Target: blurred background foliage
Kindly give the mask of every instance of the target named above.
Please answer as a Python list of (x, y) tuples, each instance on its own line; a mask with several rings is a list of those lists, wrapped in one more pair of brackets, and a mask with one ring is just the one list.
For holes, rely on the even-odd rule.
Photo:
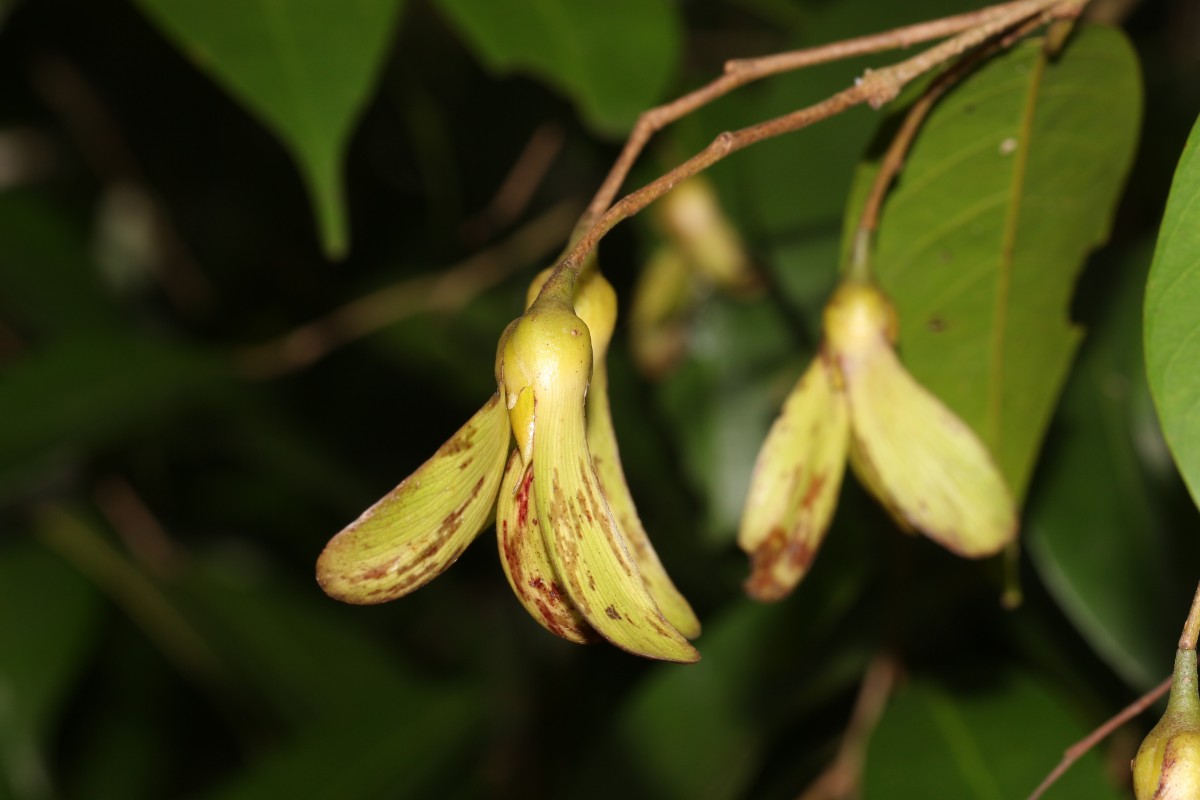
[[(973, 7), (957, 0), (594, 0), (360, 0), (338, 3), (161, 0), (31, 0), (0, 3), (0, 798), (798, 797), (935, 798), (1023, 798), (1071, 743), (1167, 675), (1198, 564), (1196, 513), (1158, 432), (1141, 359), (1141, 293), (1173, 169), (1200, 102), (1200, 14), (1193, 0), (1097, 1), (1097, 11), (1126, 29), (1141, 62), (1145, 107), (1138, 148), (1108, 244), (1090, 257), (1069, 312), (1087, 331), (1028, 484), (1019, 609), (1001, 610), (999, 568), (963, 562), (922, 541), (904, 537), (852, 480), (813, 574), (782, 604), (758, 607), (740, 593), (748, 564), (732, 542), (753, 460), (784, 394), (814, 349), (821, 305), (834, 280), (851, 180), (881, 118), (860, 108), (810, 130), (752, 148), (713, 169), (712, 178), (771, 289), (748, 299), (705, 289), (687, 323), (684, 357), (669, 374), (639, 375), (619, 328), (610, 367), (615, 420), (633, 492), (665, 564), (703, 619), (702, 662), (688, 668), (640, 661), (609, 647), (573, 647), (542, 632), (510, 596), (488, 533), (435, 583), (394, 604), (356, 609), (326, 599), (311, 576), (324, 541), (423, 461), (492, 391), (495, 338), (520, 309), (527, 282), (559, 249), (639, 111), (718, 75), (724, 60), (830, 41)], [(673, 126), (634, 173), (640, 184), (726, 129), (752, 123), (824, 97), (885, 57), (826, 66), (753, 85)], [(1138, 719), (1081, 762), (1047, 797), (1127, 797), (1127, 763), (1150, 719)], [(604, 243), (603, 263), (628, 308), (630, 290), (661, 235), (647, 218), (620, 227)], [(862, 781), (839, 795), (838, 782), (862, 763)]]

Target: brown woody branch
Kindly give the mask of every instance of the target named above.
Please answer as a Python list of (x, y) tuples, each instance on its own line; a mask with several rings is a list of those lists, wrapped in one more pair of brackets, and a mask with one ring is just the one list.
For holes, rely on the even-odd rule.
[[(575, 243), (555, 268), (563, 279), (576, 274), (599, 240), (620, 222), (637, 213), (678, 184), (751, 144), (801, 129), (866, 102), (876, 109), (891, 101), (912, 80), (996, 36), (1018, 29), (1031, 19), (1075, 18), (1088, 0), (1023, 0), (990, 9), (977, 22), (957, 35), (917, 55), (878, 70), (868, 70), (854, 85), (808, 107), (743, 129), (719, 134), (705, 149), (642, 188), (632, 192), (601, 213), (597, 213), (619, 187), (640, 150), (661, 119), (675, 119), (741, 84), (726, 86), (723, 80), (733, 81), (740, 73), (736, 70), (665, 107), (670, 112), (654, 117), (659, 108), (648, 113), (650, 122), (640, 122), (578, 227)], [(838, 46), (831, 45), (824, 58), (838, 57)], [(794, 53), (794, 62), (802, 65), (803, 57)], [(896, 32), (880, 35), (881, 41)], [(548, 286), (559, 281), (547, 281)]]

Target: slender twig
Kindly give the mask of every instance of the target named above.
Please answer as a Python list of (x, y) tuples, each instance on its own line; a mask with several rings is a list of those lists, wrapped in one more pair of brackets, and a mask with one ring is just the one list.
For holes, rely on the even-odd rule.
[(95, 529), (73, 513), (57, 507), (45, 507), (37, 514), (37, 535), (39, 540), (82, 573), (126, 612), (129, 616), (179, 669), (202, 684), (212, 686), (229, 685), (230, 676), (226, 666), (208, 641), (165, 593)]
[[(1098, 743), (1127, 721), (1138, 715), (1170, 690), (1174, 676), (1168, 678), (1135, 701), (1079, 742), (1067, 749), (1061, 761), (1033, 792), (1027, 800), (1038, 800), (1049, 787), (1054, 783), (1080, 758)], [(1198, 585), (1178, 646), (1179, 650), (1195, 650), (1200, 632), (1200, 585)]]
[(1026, 15), (1037, 13), (1048, 4), (1039, 0), (1018, 0), (971, 12), (815, 47), (757, 58), (726, 61), (724, 75), (676, 99), (642, 113), (618, 158), (588, 207), (585, 220), (597, 219), (611, 204), (633, 165), (651, 137), (666, 126), (740, 87), (769, 76), (838, 60), (900, 48), (952, 35), (1007, 14), (1028, 9)]
[(568, 235), (579, 208), (578, 202), (563, 201), (519, 228), (506, 239), (453, 266), (435, 273), (395, 283), (354, 300), (319, 318), (265, 343), (246, 347), (236, 353), (236, 362), (242, 375), (253, 380), (271, 379), (311, 364), (338, 348), (420, 312), (451, 311), (459, 308), (512, 273), (551, 252)]
[[(645, 186), (625, 196), (597, 217), (594, 209), (603, 204), (594, 200), (577, 229), (582, 231), (573, 246), (556, 267), (556, 278), (545, 283), (548, 289), (563, 280), (572, 280), (598, 241), (620, 222), (637, 213), (681, 182), (751, 144), (801, 129), (863, 103), (878, 108), (895, 98), (902, 88), (916, 78), (999, 34), (1009, 31), (1032, 17), (1051, 16), (1074, 17), (1087, 0), (1030, 0), (1010, 6), (958, 35), (909, 58), (878, 70), (868, 70), (854, 85), (818, 103), (774, 119), (735, 131), (721, 133), (702, 151)], [(614, 167), (614, 173), (629, 169), (630, 164), (623, 165), (624, 152)], [(598, 199), (608, 190), (602, 186)]]
[(1126, 722), (1140, 714), (1169, 691), (1173, 678), (1168, 678), (1132, 703), (1116, 715), (1065, 751), (1062, 760), (1029, 796), (1028, 800), (1037, 800), (1077, 761), (1101, 741)]
[(864, 675), (853, 711), (835, 758), (801, 796), (799, 800), (842, 800), (857, 796), (869, 739), (878, 725), (897, 679), (899, 668), (895, 657), (889, 654), (880, 654), (871, 661)]
[(121, 539), (138, 564), (158, 578), (171, 576), (178, 562), (177, 548), (165, 529), (145, 502), (130, 483), (122, 477), (112, 475), (97, 481), (93, 493), (97, 507), (111, 527)]
[(869, 257), (873, 235), (878, 226), (882, 205), (894, 180), (900, 172), (918, 132), (929, 114), (946, 92), (986, 60), (1047, 21), (1040, 15), (1023, 23), (1003, 37), (999, 37), (964, 56), (934, 79), (917, 100), (913, 102), (884, 154), (862, 209), (853, 244), (849, 265), (852, 277), (866, 278), (870, 275)]
[(522, 215), (562, 148), (564, 136), (561, 126), (551, 123), (544, 123), (536, 128), (532, 134), (486, 207), (462, 224), (461, 229), (466, 240), (477, 243), (489, 237), (494, 230), (506, 227)]

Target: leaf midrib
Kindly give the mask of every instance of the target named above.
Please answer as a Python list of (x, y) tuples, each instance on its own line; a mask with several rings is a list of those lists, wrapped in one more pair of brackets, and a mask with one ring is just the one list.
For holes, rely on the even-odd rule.
[(988, 383), (985, 440), (994, 453), (998, 452), (1003, 434), (1003, 387), (1005, 344), (1007, 332), (1009, 298), (1017, 239), (1021, 220), (1021, 204), (1027, 175), (1029, 155), (1032, 149), (1032, 130), (1046, 65), (1046, 54), (1039, 48), (1038, 56), (1030, 72), (1029, 89), (1017, 135), (1018, 146), (1013, 164), (1013, 176), (1010, 188), (1009, 212), (1006, 218), (1001, 247), (1001, 257), (998, 267), (994, 319), (987, 374)]

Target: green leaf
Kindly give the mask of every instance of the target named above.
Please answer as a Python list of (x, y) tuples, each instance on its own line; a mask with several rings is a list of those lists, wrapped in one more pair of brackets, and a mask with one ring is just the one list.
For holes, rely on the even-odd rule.
[[(945, 97), (926, 121), (883, 211), (875, 257), (878, 278), (900, 311), (900, 349), (910, 371), (972, 426), (991, 448), (1015, 496), (1023, 496), (1043, 436), (1081, 334), (1067, 319), (1072, 287), (1087, 254), (1106, 240), (1114, 206), (1132, 157), (1140, 120), (1140, 80), (1134, 52), (1118, 30), (1090, 27), (1079, 32), (1057, 60), (1048, 59), (1039, 40), (1028, 41), (994, 59)], [(862, 173), (858, 191), (874, 175)], [(851, 213), (846, 224), (855, 226), (858, 214)]]
[(631, 745), (631, 754), (662, 796), (715, 799), (738, 797), (745, 789), (761, 760), (766, 739), (764, 725), (755, 722), (748, 696), (755, 692), (754, 675), (761, 647), (778, 631), (779, 608), (742, 601), (706, 630), (702, 661), (683, 669), (655, 670), (622, 707), (617, 722), (621, 740)]
[(391, 34), (403, 5), (403, 0), (350, 0), (334, 3), (285, 0), (137, 0), (147, 14), (171, 36), (198, 67), (209, 74), (262, 121), (279, 138), (295, 160), (309, 188), (327, 254), (339, 258), (348, 247), (348, 238), (341, 171), (349, 136), (370, 94), (387, 52)]
[(82, 576), (29, 539), (9, 540), (0, 551), (0, 626), (4, 642), (0, 649), (0, 797), (7, 786), (16, 798), (52, 797), (50, 775), (41, 752), (50, 740), (58, 711), (82, 670), (93, 636), (98, 608), (97, 597)]
[(470, 763), (474, 754), (465, 746), (478, 736), (477, 711), (479, 698), (463, 693), (453, 694), (440, 691), (404, 704), (383, 697), (374, 712), (344, 727), (330, 726), (313, 728), (287, 746), (264, 757), (207, 796), (211, 800), (257, 800), (261, 798), (303, 797), (312, 800), (372, 800), (383, 797), (397, 799), (443, 796), (443, 787), (436, 782), (453, 762)]
[(1161, 441), (1150, 410), (1138, 335), (1141, 324), (1141, 289), (1150, 259), (1148, 248), (1139, 248), (1105, 271), (1111, 301), (1093, 310), (1097, 322), (1083, 347), (1064, 394), (1030, 498), (1026, 541), (1029, 553), (1050, 592), (1079, 631), (1124, 680), (1146, 690), (1170, 671), (1176, 621), (1160, 612), (1170, 606), (1170, 566), (1165, 547), (1160, 503), (1145, 475), (1140, 452)]
[(1194, 501), (1200, 505), (1200, 123), (1198, 119), (1182, 153), (1169, 196), (1146, 290), (1144, 331), (1147, 375), (1166, 439)]
[(490, 69), (501, 72), (520, 71), (532, 73), (570, 95), (590, 125), (606, 133), (622, 133), (632, 125), (638, 114), (657, 103), (674, 76), (680, 48), (680, 23), (676, 6), (667, 0), (436, 0)]
[(6, 410), (0, 428), (0, 485), (12, 474), (45, 457), (92, 446), (164, 418), (180, 406), (193, 401), (198, 392), (213, 386), (222, 373), (218, 365), (202, 354), (166, 343), (120, 335), (98, 335), (60, 340), (53, 345), (32, 352), (7, 367), (0, 385), (0, 407)]
[(242, 560), (226, 556), (199, 558), (177, 588), (182, 606), (217, 653), (241, 678), (243, 687), (290, 723), (288, 737), (209, 795), (224, 800), (265, 797), (352, 798), (428, 796), (431, 778), (472, 748), (480, 734), (478, 722), (487, 705), (473, 686), (421, 677), (385, 649), (361, 625), (363, 611), (330, 602), (315, 591), (300, 592), (274, 574)]
[[(862, 105), (796, 133), (758, 143), (710, 171), (721, 187), (721, 200), (745, 234), (770, 237), (795, 247), (823, 234), (822, 227), (841, 225), (851, 178), (877, 124), (879, 114)], [(740, 90), (680, 120), (665, 133), (691, 152), (706, 146), (719, 131), (735, 129), (796, 110), (846, 88), (868, 68), (876, 68), (899, 60), (912, 53), (896, 51), (825, 64), (775, 76)], [(839, 0), (835, 2), (788, 4), (793, 13), (801, 6), (803, 21), (778, 49), (811, 47), (978, 8), (974, 0), (909, 0), (903, 3), (881, 3), (876, 0)], [(811, 260), (791, 268), (772, 257), (767, 263), (783, 280), (796, 273), (835, 275), (836, 260)], [(696, 74), (697, 83), (717, 77), (710, 72)]]
[[(954, 687), (918, 680), (900, 689), (889, 702), (883, 717), (870, 742), (864, 778), (863, 800), (926, 800), (930, 798), (955, 798), (959, 800), (1012, 800), (1027, 797), (1056, 764), (1063, 750), (1084, 736), (1088, 730), (1073, 719), (1065, 702), (1029, 676), (1016, 672), (996, 673), (975, 672), (970, 682)], [(1092, 751), (1079, 760), (1054, 787), (1048, 797), (1102, 799), (1123, 797), (1107, 781), (1100, 753)]]

